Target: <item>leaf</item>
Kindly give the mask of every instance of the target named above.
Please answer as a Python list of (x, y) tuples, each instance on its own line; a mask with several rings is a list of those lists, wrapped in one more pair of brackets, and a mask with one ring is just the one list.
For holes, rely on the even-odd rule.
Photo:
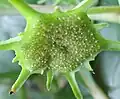
[[(119, 60), (120, 58), (120, 52), (115, 52), (105, 51), (107, 52), (103, 52), (99, 54), (95, 62), (95, 68), (94, 66), (95, 73), (94, 78), (95, 76), (95, 79), (100, 86), (109, 96), (109, 98), (116, 99), (120, 97), (119, 91), (120, 93), (120, 87), (119, 89), (120, 84), (119, 82), (120, 82), (119, 78), (120, 72), (119, 73), (120, 69), (120, 66), (119, 68), (120, 64)], [(120, 32), (119, 34), (120, 29), (120, 25), (118, 24), (109, 24), (109, 27), (105, 28), (101, 31), (102, 35), (107, 39), (110, 39), (115, 41), (119, 41), (120, 39)]]

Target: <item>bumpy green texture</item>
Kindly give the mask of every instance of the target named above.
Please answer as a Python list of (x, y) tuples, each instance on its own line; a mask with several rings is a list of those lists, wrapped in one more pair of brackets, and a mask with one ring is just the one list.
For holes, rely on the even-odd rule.
[[(51, 14), (46, 15), (41, 20), (41, 17), (34, 21), (34, 23), (29, 27), (26, 30), (23, 35), (24, 35), (20, 43), (20, 47), (19, 50), (15, 50), (17, 54), (18, 53), (20, 53), (23, 55), (19, 57), (19, 61), (21, 65), (27, 66), (29, 67), (25, 67), (31, 71), (39, 72), (38, 71), (38, 70), (47, 69), (53, 70), (61, 72), (65, 72), (72, 71), (81, 65), (82, 67), (83, 62), (89, 58), (89, 57), (93, 57), (94, 55), (100, 51), (100, 47), (99, 42), (96, 38), (95, 35), (96, 31), (93, 26), (93, 25), (87, 16), (84, 12), (76, 12), (72, 11), (68, 12), (64, 12), (66, 13), (58, 12), (57, 12), (51, 15)], [(24, 57), (24, 60), (20, 60), (23, 59)]]
[(49, 91), (51, 89), (50, 88), (54, 74), (56, 71), (62, 73), (67, 79), (70, 84), (73, 91), (77, 99), (82, 99), (82, 96), (80, 92), (79, 88), (75, 79), (75, 72), (80, 70), (80, 67), (84, 67), (90, 69), (88, 70), (92, 70), (89, 64), (89, 61), (93, 60), (96, 55), (101, 51), (106, 50), (115, 50), (119, 51), (120, 49), (120, 43), (107, 40), (106, 40), (100, 35), (96, 29), (100, 29), (102, 28), (104, 24), (100, 26), (101, 25), (98, 25), (94, 26), (94, 25), (88, 17), (86, 13), (87, 4), (89, 7), (89, 3), (93, 1), (94, 0), (86, 0), (73, 9), (62, 13), (60, 9), (56, 9), (53, 13), (49, 13), (47, 14), (38, 12), (34, 10), (21, 0), (9, 0), (20, 12), (25, 18), (27, 22), (26, 28), (25, 28), (24, 32), (19, 34), (17, 37), (9, 39), (10, 40), (0, 42), (0, 49), (3, 50), (14, 50), (16, 55), (16, 56), (13, 60), (13, 62), (19, 61), (19, 63), (22, 67), (22, 70), (18, 78), (15, 83), (12, 87), (10, 93), (11, 94), (16, 92), (24, 83), (30, 75), (35, 73), (39, 73), (43, 74), (43, 73), (46, 69), (47, 73), (47, 82), (46, 84)]

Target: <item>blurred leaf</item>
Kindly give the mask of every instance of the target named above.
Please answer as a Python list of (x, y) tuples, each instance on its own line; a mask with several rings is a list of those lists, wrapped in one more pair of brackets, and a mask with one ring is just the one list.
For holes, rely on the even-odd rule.
[(55, 94), (54, 99), (75, 99), (74, 95), (68, 83), (65, 87)]
[(10, 3), (8, 3), (8, 0), (0, 0), (0, 8), (7, 8), (12, 7)]
[[(9, 94), (10, 86), (11, 85), (4, 84), (0, 84), (0, 99), (25, 99), (21, 97), (23, 96), (22, 95), (21, 92), (17, 93), (13, 95), (11, 95)], [(5, 82), (9, 82), (7, 79)], [(22, 90), (23, 89), (19, 90), (22, 91)]]
[(43, 3), (48, 4), (61, 5), (74, 5), (78, 3), (80, 1), (78, 0), (39, 0), (38, 3), (39, 4), (45, 4)]
[(76, 4), (76, 0), (64, 0), (66, 1), (62, 0), (56, 0), (55, 3), (55, 5), (64, 4), (71, 5), (69, 4), (75, 5)]
[(0, 80), (5, 79), (11, 79), (15, 80), (18, 76), (20, 72), (21, 71), (12, 71), (8, 72), (0, 73)]
[[(82, 84), (80, 86), (82, 85), (83, 86), (85, 90), (83, 94), (84, 94), (84, 98), (86, 99), (86, 97), (90, 96), (89, 97), (88, 99), (98, 99), (99, 96), (99, 99), (108, 99), (107, 95), (105, 95), (103, 91), (101, 89), (95, 82), (92, 76), (92, 72), (91, 74), (90, 71), (86, 69), (81, 69), (79, 73), (77, 74), (80, 74), (76, 77), (80, 80), (78, 81)], [(83, 80), (83, 83), (81, 83), (81, 79)], [(86, 95), (85, 93), (86, 91)]]
[(32, 4), (38, 4), (36, 3), (40, 0), (25, 0), (27, 3)]
[(118, 0), (100, 0), (100, 4), (98, 5), (107, 6), (114, 5), (118, 5)]
[[(94, 61), (95, 68), (94, 66), (95, 74), (94, 76), (96, 81), (100, 86), (108, 95), (110, 99), (119, 99), (120, 95), (119, 93), (120, 91), (120, 85), (119, 81), (120, 82), (119, 78), (120, 72), (119, 73), (120, 69), (120, 52), (114, 52), (107, 51), (100, 53), (96, 59), (95, 63)], [(116, 41), (120, 41), (120, 26), (119, 24), (115, 24), (109, 23), (110, 24), (109, 27), (102, 30), (101, 33), (106, 39), (108, 39)], [(101, 3), (104, 5), (106, 1), (107, 3), (107, 5), (117, 5), (117, 0), (103, 0), (105, 1)]]
[(52, 94), (50, 93), (46, 93), (48, 92), (44, 93), (34, 90), (29, 89), (27, 90), (28, 96), (29, 98), (32, 99), (39, 99), (37, 98), (42, 99), (54, 99)]

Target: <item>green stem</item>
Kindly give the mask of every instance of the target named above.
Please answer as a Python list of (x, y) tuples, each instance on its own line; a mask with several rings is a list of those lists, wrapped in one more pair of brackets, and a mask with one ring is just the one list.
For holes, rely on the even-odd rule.
[(83, 97), (78, 86), (75, 78), (75, 74), (73, 73), (66, 73), (65, 76), (67, 79), (71, 87), (73, 92), (77, 99), (83, 99)]
[(120, 42), (108, 40), (106, 40), (102, 46), (101, 46), (103, 50), (116, 51), (120, 51)]
[(11, 38), (5, 41), (0, 41), (0, 50), (11, 50), (15, 48), (17, 43), (22, 39), (19, 37), (13, 37), (15, 38)]
[(22, 69), (22, 70), (18, 78), (14, 84), (13, 85), (11, 89), (10, 94), (17, 92), (22, 86), (26, 80), (27, 80), (31, 73), (29, 73), (31, 72), (25, 69)]
[(31, 6), (27, 6), (29, 5), (27, 4), (22, 0), (9, 0), (9, 2), (22, 14), (27, 20), (27, 18), (35, 16), (37, 13), (38, 15), (38, 12), (30, 7)]
[(87, 14), (94, 14), (107, 13), (120, 13), (120, 7), (118, 6), (102, 6), (100, 7), (93, 7), (88, 9)]
[(78, 79), (80, 82), (80, 84), (82, 79), (84, 85), (85, 84), (84, 86), (87, 88), (88, 88), (88, 89), (91, 94), (93, 98), (94, 99), (98, 99), (98, 97), (99, 95), (99, 99), (108, 99), (108, 97), (106, 95), (99, 87), (94, 81), (94, 79), (93, 79), (91, 74), (88, 70), (84, 69), (83, 69), (79, 71), (78, 74)]
[(103, 6), (105, 7), (97, 7), (89, 8), (87, 12), (88, 15), (92, 20), (105, 21), (117, 23), (120, 23), (120, 19), (119, 21), (120, 17), (120, 13), (119, 15), (120, 11), (120, 7), (118, 6), (111, 6), (113, 7), (109, 6), (111, 7), (107, 6)]
[(81, 10), (86, 10), (90, 7), (98, 2), (98, 0), (83, 0), (82, 2), (78, 4), (74, 9), (73, 7), (73, 10), (77, 9), (79, 10), (83, 9)]
[(49, 92), (50, 88), (51, 90), (51, 85), (53, 78), (53, 73), (50, 69), (47, 73), (47, 79), (46, 86)]

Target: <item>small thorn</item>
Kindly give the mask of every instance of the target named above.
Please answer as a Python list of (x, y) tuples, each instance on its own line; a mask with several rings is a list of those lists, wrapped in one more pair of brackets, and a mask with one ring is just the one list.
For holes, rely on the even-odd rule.
[(47, 73), (47, 79), (46, 86), (48, 91), (50, 91), (51, 87), (54, 74), (53, 73), (50, 69)]
[(93, 72), (92, 70), (92, 74), (95, 74), (94, 70)]
[(11, 95), (15, 93), (12, 91), (9, 92), (10, 96)]

